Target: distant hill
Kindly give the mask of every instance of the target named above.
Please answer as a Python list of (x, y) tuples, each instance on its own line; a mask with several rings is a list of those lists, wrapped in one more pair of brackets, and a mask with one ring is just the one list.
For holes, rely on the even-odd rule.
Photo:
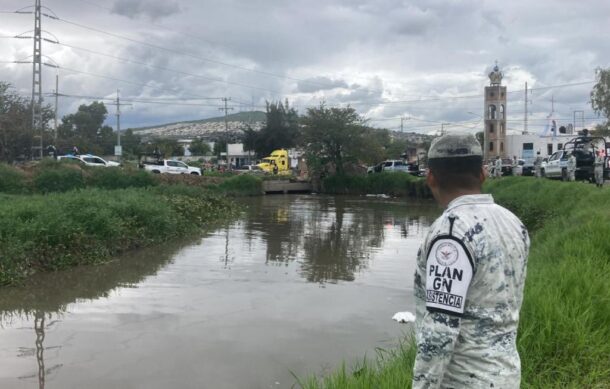
[[(241, 112), (227, 115), (227, 121), (238, 121), (248, 123), (251, 121), (254, 122), (264, 122), (266, 119), (266, 113), (261, 111), (254, 111), (250, 112)], [(220, 122), (224, 123), (225, 117), (223, 116), (219, 116), (217, 117), (207, 118), (198, 120), (174, 122), (144, 127), (132, 128), (132, 131), (136, 132), (141, 131), (157, 128), (170, 126), (183, 124), (214, 123)]]
[[(225, 132), (225, 116), (216, 117), (198, 120), (176, 122), (137, 128), (132, 128), (132, 130), (139, 135), (146, 137), (165, 137), (178, 138), (183, 137), (187, 138), (213, 136), (218, 133)], [(263, 125), (266, 119), (266, 113), (261, 111), (254, 111), (250, 112), (243, 112), (227, 115), (227, 120), (229, 132), (236, 133), (249, 126), (258, 131)]]

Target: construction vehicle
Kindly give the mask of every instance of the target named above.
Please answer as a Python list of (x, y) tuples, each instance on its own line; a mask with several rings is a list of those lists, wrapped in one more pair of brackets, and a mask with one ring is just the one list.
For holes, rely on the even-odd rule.
[(271, 155), (262, 159), (262, 162), (257, 165), (259, 168), (267, 173), (281, 175), (291, 175), (292, 173), (290, 167), (288, 155), (288, 151), (284, 149), (280, 149), (278, 150), (274, 150)]

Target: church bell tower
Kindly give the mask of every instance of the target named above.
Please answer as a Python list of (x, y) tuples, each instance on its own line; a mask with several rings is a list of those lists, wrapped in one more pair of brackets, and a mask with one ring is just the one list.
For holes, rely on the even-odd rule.
[(485, 87), (484, 110), (484, 123), (485, 127), (484, 132), (484, 143), (482, 146), (484, 153), (484, 160), (495, 159), (498, 155), (503, 159), (506, 155), (505, 149), (506, 137), (506, 103), (507, 99), (506, 90), (506, 86), (501, 86), (503, 75), (496, 62), (492, 72), (489, 73), (490, 85)]

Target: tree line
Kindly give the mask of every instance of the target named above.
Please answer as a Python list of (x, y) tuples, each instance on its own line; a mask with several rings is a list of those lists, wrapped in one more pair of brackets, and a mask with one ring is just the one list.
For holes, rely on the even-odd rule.
[[(386, 129), (373, 128), (351, 107), (332, 107), (322, 103), (315, 107), (309, 108), (301, 115), (287, 101), (266, 103), (266, 123), (260, 131), (246, 127), (241, 137), (246, 150), (254, 151), (258, 157), (268, 156), (275, 149), (297, 147), (304, 150), (310, 169), (321, 171), (331, 167), (339, 173), (356, 164), (372, 164), (384, 159), (399, 158), (409, 146), (406, 140), (395, 137)], [(59, 153), (68, 152), (75, 146), (82, 152), (104, 155), (113, 155), (117, 137), (112, 128), (104, 124), (109, 113), (103, 102), (94, 102), (88, 105), (80, 105), (77, 112), (63, 116), (56, 135), (50, 131), (49, 124), (53, 116), (53, 109), (48, 105), (42, 106), (45, 145), (54, 144)], [(21, 96), (7, 82), (0, 82), (0, 160), (8, 162), (31, 159), (33, 142), (31, 107), (31, 101)], [(139, 135), (128, 129), (122, 135), (123, 154), (134, 156), (143, 153), (152, 153), (155, 149), (165, 155), (179, 156), (184, 154), (184, 150), (175, 139), (157, 139), (144, 143)], [(596, 113), (606, 117), (606, 123), (599, 125), (592, 131), (597, 135), (610, 136), (610, 69), (597, 68), (596, 81), (590, 96), (591, 106)], [(208, 143), (201, 139), (194, 139), (189, 148), (194, 155), (218, 154), (226, 150), (226, 139), (216, 139), (214, 150), (210, 150)]]

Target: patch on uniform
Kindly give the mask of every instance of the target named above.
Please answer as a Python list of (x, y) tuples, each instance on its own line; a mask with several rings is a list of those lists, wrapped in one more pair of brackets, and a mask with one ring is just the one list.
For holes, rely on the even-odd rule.
[(461, 241), (450, 235), (438, 236), (431, 244), (427, 255), (426, 277), (426, 305), (428, 309), (454, 314), (463, 314), (465, 301), (473, 274), (473, 263), (469, 252)]

